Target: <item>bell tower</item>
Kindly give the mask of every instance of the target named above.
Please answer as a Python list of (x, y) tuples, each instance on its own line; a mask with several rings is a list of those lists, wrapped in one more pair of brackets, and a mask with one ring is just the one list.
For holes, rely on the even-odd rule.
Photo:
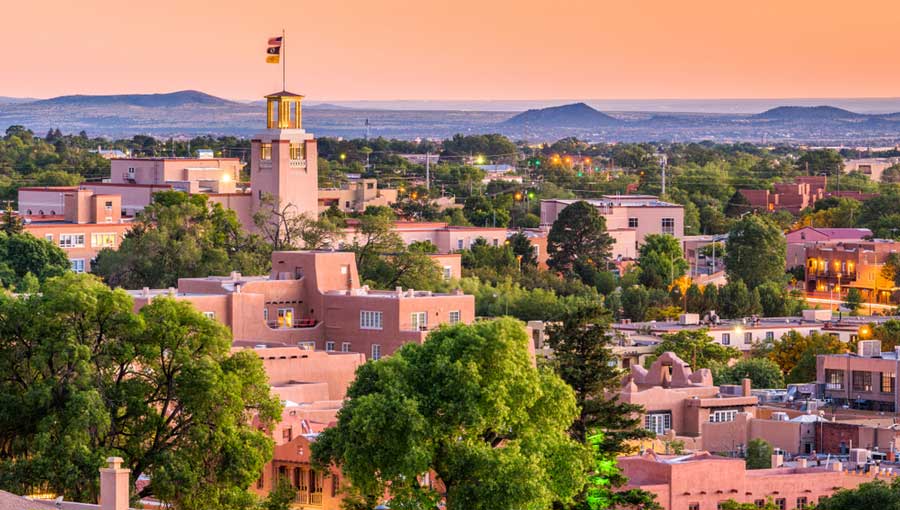
[(251, 170), (252, 212), (259, 210), (261, 199), (269, 193), (276, 198), (281, 207), (292, 204), (298, 213), (305, 213), (313, 218), (317, 218), (318, 206), (317, 146), (314, 136), (302, 129), (302, 95), (283, 91), (266, 96), (267, 106), (266, 130), (253, 136), (251, 140)]

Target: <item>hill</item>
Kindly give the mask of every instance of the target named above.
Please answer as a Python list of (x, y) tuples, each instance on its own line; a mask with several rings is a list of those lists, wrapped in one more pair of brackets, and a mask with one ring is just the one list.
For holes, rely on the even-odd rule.
[(759, 119), (785, 121), (829, 121), (856, 120), (868, 117), (867, 115), (862, 114), (843, 109), (830, 106), (815, 106), (811, 107), (801, 106), (780, 106), (765, 111), (752, 117)]
[(567, 105), (537, 109), (531, 109), (516, 115), (507, 120), (502, 124), (508, 127), (525, 127), (523, 126), (550, 128), (589, 128), (620, 125), (621, 121), (597, 110), (584, 103), (575, 103)]
[(163, 107), (208, 106), (233, 106), (237, 103), (195, 90), (186, 90), (169, 93), (153, 94), (92, 95), (70, 95), (35, 101), (31, 104), (38, 106), (70, 106), (93, 107), (129, 106), (156, 108)]

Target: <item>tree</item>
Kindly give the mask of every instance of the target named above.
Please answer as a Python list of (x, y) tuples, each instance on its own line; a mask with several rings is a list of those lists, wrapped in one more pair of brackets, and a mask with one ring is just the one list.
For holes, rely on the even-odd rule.
[(588, 439), (593, 452), (593, 468), (588, 478), (584, 501), (585, 505), (576, 505), (575, 508), (586, 508), (586, 510), (606, 510), (612, 508), (627, 508), (633, 510), (662, 510), (653, 493), (640, 489), (621, 489), (627, 480), (622, 474), (616, 463), (616, 454), (604, 450), (603, 446), (606, 442), (604, 434), (599, 432), (591, 435)]
[(816, 506), (816, 510), (852, 510), (868, 508), (877, 509), (897, 508), (900, 503), (900, 479), (894, 478), (889, 483), (884, 480), (876, 480), (861, 484), (856, 489), (842, 489), (829, 496), (821, 498)]
[(737, 318), (747, 317), (761, 312), (761, 308), (759, 294), (756, 290), (750, 291), (742, 280), (731, 280), (719, 290), (720, 315), (724, 318), (732, 319)]
[(29, 233), (16, 233), (8, 235), (0, 231), (0, 282), (3, 286), (19, 288), (28, 274), (42, 282), (49, 278), (62, 275), (70, 270), (71, 264), (66, 254), (52, 242), (37, 238)]
[(646, 288), (638, 285), (633, 285), (622, 290), (621, 301), (621, 305), (625, 316), (633, 321), (638, 322), (645, 320), (647, 312), (650, 306), (650, 295)]
[(328, 214), (319, 219), (314, 219), (306, 214), (300, 212), (293, 203), (281, 204), (277, 197), (269, 193), (264, 193), (258, 210), (253, 216), (254, 224), (274, 251), (293, 250), (297, 249), (316, 250), (328, 248), (334, 244), (341, 231), (341, 225)]
[(883, 172), (881, 178), (881, 182), (895, 184), (900, 183), (900, 164), (895, 164), (890, 167), (886, 168)]
[(684, 257), (680, 242), (673, 236), (666, 234), (650, 234), (645, 237), (644, 243), (640, 248), (638, 264), (641, 269), (639, 280), (645, 287), (666, 289), (678, 278), (686, 273), (689, 266)]
[(741, 360), (730, 366), (723, 366), (714, 372), (716, 384), (741, 384), (744, 378), (749, 378), (753, 387), (758, 388), (781, 388), (785, 387), (784, 378), (781, 369), (776, 363), (766, 358), (750, 358)]
[(118, 250), (104, 249), (98, 255), (93, 270), (111, 285), (134, 289), (143, 287), (164, 288), (176, 285), (178, 278), (224, 275), (234, 270), (247, 274), (261, 274), (267, 272), (270, 264), (270, 248), (257, 236), (247, 235), (238, 221), (234, 211), (224, 209), (221, 204), (208, 202), (206, 195), (191, 195), (176, 191), (167, 191), (154, 194), (152, 203), (139, 214), (132, 229), (126, 234)]
[(863, 303), (863, 299), (861, 294), (858, 289), (854, 288), (850, 288), (848, 291), (843, 304), (850, 312), (850, 315), (854, 316), (857, 315)]
[(739, 189), (732, 195), (725, 208), (724, 212), (725, 216), (732, 218), (736, 218), (745, 213), (751, 212), (754, 210), (751, 204)]
[[(352, 490), (365, 501), (378, 500), (390, 487), (392, 508), (429, 508), (442, 496), (448, 510), (492, 510), (510, 508), (547, 508), (554, 502), (567, 505), (583, 489), (589, 454), (584, 446), (568, 437), (567, 430), (577, 413), (573, 392), (553, 371), (534, 368), (526, 347), (530, 340), (521, 324), (511, 318), (436, 329), (423, 344), (405, 344), (392, 356), (360, 366), (335, 424), (320, 434), (312, 449), (315, 462), (322, 466), (337, 464), (349, 481)], [(440, 482), (443, 493), (419, 483), (419, 477), (431, 471)]]
[(823, 354), (834, 354), (847, 352), (849, 346), (834, 336), (817, 332), (812, 332), (805, 336), (796, 331), (790, 331), (774, 342), (768, 350), (767, 356), (778, 365), (786, 376), (786, 381), (790, 383), (814, 381), (816, 377), (816, 356)]
[(797, 161), (797, 168), (809, 175), (816, 175), (824, 173), (829, 176), (833, 176), (837, 175), (843, 171), (843, 159), (838, 152), (832, 149), (808, 150)]
[(882, 342), (882, 350), (886, 352), (892, 352), (900, 343), (900, 321), (895, 319), (891, 319), (876, 325), (868, 325), (872, 330), (872, 336)]
[(584, 444), (590, 430), (602, 432), (603, 441), (596, 446), (605, 452), (615, 454), (628, 453), (624, 441), (649, 437), (638, 416), (643, 410), (640, 406), (619, 402), (616, 391), (620, 385), (622, 373), (617, 367), (616, 357), (611, 348), (613, 341), (608, 332), (609, 315), (600, 305), (590, 304), (569, 311), (558, 323), (548, 326), (548, 343), (554, 354), (549, 363), (562, 380), (573, 388), (577, 406), (580, 413), (571, 427), (571, 436)]
[(548, 266), (552, 269), (565, 274), (571, 274), (579, 262), (595, 267), (602, 267), (609, 258), (613, 240), (606, 231), (605, 219), (598, 213), (595, 207), (584, 201), (578, 201), (564, 208), (552, 226), (548, 235), (548, 243), (547, 250), (549, 255)]
[(747, 446), (746, 463), (747, 469), (751, 470), (756, 469), (768, 469), (772, 467), (771, 463), (771, 459), (773, 452), (773, 447), (763, 439), (757, 438), (749, 441)]
[(511, 248), (513, 253), (517, 258), (521, 266), (526, 266), (537, 267), (537, 257), (534, 250), (534, 247), (527, 235), (520, 231), (515, 233), (508, 238), (508, 243)]
[(695, 330), (683, 330), (676, 333), (662, 335), (662, 340), (657, 346), (655, 353), (658, 356), (666, 352), (673, 352), (680, 358), (689, 363), (693, 370), (704, 368), (713, 368), (720, 364), (727, 364), (730, 360), (740, 357), (740, 352), (735, 348), (717, 343), (709, 336), (706, 327)]
[(758, 295), (763, 316), (768, 317), (782, 317), (799, 315), (806, 306), (805, 300), (800, 296), (795, 294), (787, 289), (783, 284), (774, 281), (770, 281), (762, 284), (756, 288)]
[(2, 226), (2, 231), (8, 235), (21, 234), (24, 230), (24, 220), (17, 216), (13, 210), (10, 202), (8, 203), (3, 215)]
[(123, 457), (134, 481), (143, 476), (148, 481), (133, 493), (134, 498), (153, 497), (182, 510), (244, 507), (256, 498), (248, 489), (272, 454), (272, 441), (266, 431), (282, 413), (279, 398), (272, 396), (259, 358), (249, 350), (231, 354), (231, 338), (227, 327), (202, 315), (188, 303), (159, 296), (135, 314), (133, 301), (126, 291), (109, 289), (92, 275), (70, 273), (46, 281), (40, 293), (26, 296), (0, 295), (0, 371), (6, 375), (0, 383), (0, 444), (0, 485), (20, 493), (40, 488), (62, 495), (71, 500), (94, 501), (98, 493), (97, 471), (109, 456)]
[(728, 281), (742, 280), (751, 290), (767, 281), (780, 281), (784, 278), (786, 249), (786, 241), (780, 228), (762, 216), (748, 215), (734, 224), (729, 232), (724, 259)]
[(692, 283), (688, 288), (685, 294), (686, 310), (689, 313), (704, 314), (710, 310), (706, 308), (705, 298), (704, 300), (703, 292), (697, 284)]

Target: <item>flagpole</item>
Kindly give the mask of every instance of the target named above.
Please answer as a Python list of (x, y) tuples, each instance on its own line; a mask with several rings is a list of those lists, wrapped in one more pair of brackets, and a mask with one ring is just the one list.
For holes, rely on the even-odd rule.
[(281, 57), (283, 72), (283, 91), (286, 91), (286, 73), (285, 69), (286, 65), (286, 45), (285, 32), (283, 28), (282, 33)]

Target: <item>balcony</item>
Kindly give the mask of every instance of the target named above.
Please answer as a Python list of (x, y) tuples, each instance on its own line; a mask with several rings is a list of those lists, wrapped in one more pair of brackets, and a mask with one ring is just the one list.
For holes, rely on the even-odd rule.
[(280, 321), (269, 321), (266, 323), (269, 328), (274, 329), (302, 329), (315, 328), (318, 324), (317, 320), (310, 318), (302, 319), (295, 320), (288, 324)]
[(289, 164), (290, 168), (303, 169), (307, 168), (307, 161), (304, 159), (291, 159), (290, 161), (289, 159)]
[(301, 489), (296, 494), (293, 502), (295, 506), (305, 507), (306, 506), (313, 506), (322, 507), (322, 492), (310, 492)]

